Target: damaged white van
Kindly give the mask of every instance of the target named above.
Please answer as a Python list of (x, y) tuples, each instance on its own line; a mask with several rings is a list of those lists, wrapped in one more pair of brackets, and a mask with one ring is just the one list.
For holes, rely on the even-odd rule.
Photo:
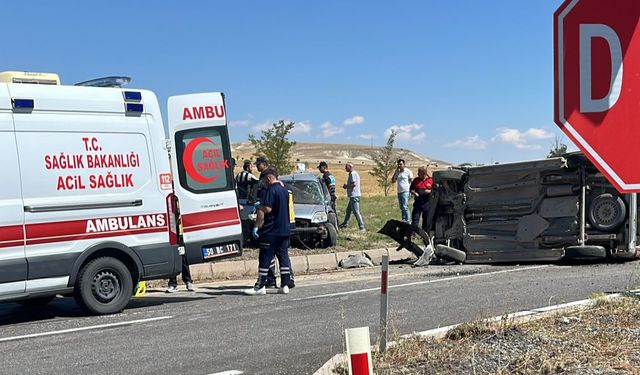
[(45, 305), (58, 294), (74, 296), (79, 304), (90, 313), (105, 314), (121, 311), (127, 304), (138, 281), (171, 277), (180, 271), (181, 264), (179, 252), (184, 249), (190, 263), (194, 264), (241, 254), (241, 228), (232, 176), (230, 148), (223, 93), (207, 93), (171, 97), (168, 104), (169, 136), (167, 140), (157, 99), (152, 92), (144, 90), (91, 86), (114, 86), (110, 80), (93, 81), (74, 86), (63, 86), (56, 75), (8, 72), (0, 74), (0, 169), (3, 176), (0, 186), (0, 301), (14, 301), (27, 305)]

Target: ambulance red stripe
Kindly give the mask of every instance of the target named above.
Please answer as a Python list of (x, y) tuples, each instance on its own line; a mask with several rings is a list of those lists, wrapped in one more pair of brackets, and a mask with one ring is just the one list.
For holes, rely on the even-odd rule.
[(144, 228), (140, 229), (116, 231), (93, 233), (85, 233), (77, 235), (72, 235), (54, 236), (48, 237), (27, 239), (27, 245), (32, 245), (56, 242), (76, 241), (99, 238), (112, 237), (135, 235), (166, 232), (167, 228)]
[(233, 225), (237, 223), (230, 223), (231, 220), (235, 220), (239, 221), (238, 211), (236, 207), (230, 208), (207, 211), (182, 215), (182, 222), (183, 230), (186, 232), (204, 229), (202, 225), (215, 225), (214, 227)]
[(226, 226), (239, 225), (241, 224), (240, 220), (229, 220), (227, 221), (219, 222), (199, 225), (195, 226), (188, 227), (184, 227), (183, 230), (185, 233), (189, 232), (193, 232), (203, 230), (217, 228)]
[[(107, 220), (113, 217), (54, 222), (31, 224), (26, 224), (26, 245), (30, 245), (70, 241), (74, 241), (99, 238), (124, 236), (169, 232), (166, 223), (166, 214), (160, 214), (137, 215), (131, 216), (121, 216), (116, 218), (124, 219), (127, 224), (131, 223), (137, 226), (120, 229), (110, 230), (104, 230), (91, 232), (87, 232), (88, 222), (93, 221)], [(23, 231), (23, 226), (12, 226), (0, 227), (0, 248), (19, 246), (25, 245), (25, 241)], [(148, 216), (163, 217), (163, 225), (158, 225), (150, 227), (137, 227), (138, 219), (143, 218)]]
[(8, 241), (20, 241), (24, 240), (23, 225), (15, 225), (11, 226), (0, 227), (0, 244)]

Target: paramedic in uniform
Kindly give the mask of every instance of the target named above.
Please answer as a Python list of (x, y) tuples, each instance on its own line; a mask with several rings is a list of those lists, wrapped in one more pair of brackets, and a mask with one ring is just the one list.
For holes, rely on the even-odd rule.
[(261, 172), (260, 180), (266, 185), (264, 200), (258, 209), (256, 224), (260, 246), (259, 257), (259, 275), (257, 283), (253, 288), (245, 290), (244, 293), (250, 295), (266, 295), (267, 276), (274, 254), (278, 259), (280, 265), (281, 287), (278, 292), (285, 294), (289, 293), (290, 274), (290, 260), (288, 252), (290, 232), (289, 201), (289, 191), (278, 181), (275, 168), (268, 168)]
[[(275, 273), (275, 269), (276, 261), (275, 255), (270, 265), (267, 277), (267, 287), (272, 288), (277, 288)], [(255, 205), (257, 210), (261, 204), (264, 200), (264, 196), (267, 189), (267, 187), (263, 180), (259, 178), (256, 198), (257, 196), (257, 201)], [(262, 156), (258, 156), (255, 161), (256, 169), (261, 173), (268, 168), (270, 168), (268, 159)], [(291, 269), (289, 288), (294, 288), (295, 286), (294, 278), (293, 274), (293, 270)], [(257, 229), (254, 225), (253, 233), (252, 234), (255, 239), (257, 239)], [(279, 184), (284, 187), (284, 184), (278, 180)], [(275, 169), (273, 170), (277, 173)]]

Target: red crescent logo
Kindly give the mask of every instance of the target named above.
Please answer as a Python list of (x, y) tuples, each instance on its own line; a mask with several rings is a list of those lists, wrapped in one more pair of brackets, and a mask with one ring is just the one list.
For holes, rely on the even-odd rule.
[(186, 147), (183, 154), (183, 163), (185, 170), (190, 177), (197, 182), (202, 184), (206, 184), (215, 181), (219, 176), (208, 177), (204, 176), (197, 171), (194, 167), (193, 162), (193, 156), (195, 152), (197, 147), (201, 144), (206, 142), (215, 145), (215, 143), (206, 137), (198, 137), (189, 142)]

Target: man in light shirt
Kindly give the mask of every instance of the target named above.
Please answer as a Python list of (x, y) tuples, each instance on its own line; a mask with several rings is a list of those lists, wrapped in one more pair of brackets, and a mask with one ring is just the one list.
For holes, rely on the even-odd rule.
[(343, 184), (343, 188), (346, 190), (349, 201), (348, 205), (346, 209), (345, 218), (342, 224), (339, 225), (339, 228), (347, 228), (349, 224), (352, 211), (356, 219), (356, 220), (361, 231), (366, 231), (365, 226), (360, 210), (360, 199), (361, 195), (360, 188), (360, 175), (356, 172), (352, 163), (347, 163), (345, 166), (345, 170), (348, 174), (347, 183)]
[(413, 177), (412, 171), (405, 167), (405, 159), (399, 159), (397, 163), (398, 167), (395, 172), (392, 178), (392, 183), (397, 182), (397, 190), (399, 206), (401, 210), (402, 221), (406, 223), (410, 223), (409, 205), (410, 187)]

